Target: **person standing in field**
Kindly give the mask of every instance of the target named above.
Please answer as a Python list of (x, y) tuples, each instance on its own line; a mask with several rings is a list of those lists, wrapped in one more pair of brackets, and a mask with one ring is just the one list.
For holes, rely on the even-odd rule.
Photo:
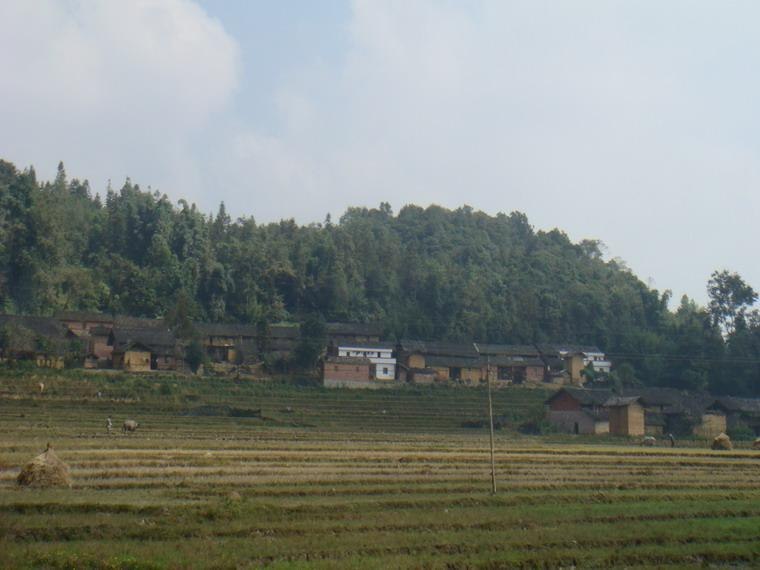
[(106, 425), (108, 434), (110, 434), (112, 430), (112, 420), (110, 416), (108, 417), (107, 418)]
[(669, 433), (668, 436), (670, 443), (671, 448), (673, 448), (675, 445), (675, 441), (674, 437), (672, 433)]

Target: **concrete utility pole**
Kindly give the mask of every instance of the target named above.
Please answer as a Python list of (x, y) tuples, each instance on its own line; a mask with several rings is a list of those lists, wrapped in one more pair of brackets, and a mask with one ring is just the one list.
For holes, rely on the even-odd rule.
[(493, 412), (492, 401), (491, 386), (490, 363), (490, 356), (487, 356), (487, 365), (486, 369), (487, 377), (488, 402), (489, 412), (490, 442), (491, 475), (491, 494), (495, 495), (496, 493), (495, 455), (494, 442), (494, 431)]

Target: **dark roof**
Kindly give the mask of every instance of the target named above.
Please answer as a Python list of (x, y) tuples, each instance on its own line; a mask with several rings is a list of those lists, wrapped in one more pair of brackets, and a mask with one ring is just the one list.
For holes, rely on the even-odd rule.
[(582, 405), (601, 406), (613, 395), (611, 390), (599, 389), (588, 389), (568, 387), (564, 387), (545, 401), (548, 404), (564, 392), (577, 401)]
[(478, 358), (479, 355), (473, 343), (454, 343), (435, 341), (405, 340), (399, 341), (399, 348), (403, 351), (409, 353), (420, 353), (425, 355), (438, 356), (457, 356), (469, 358)]
[(377, 342), (355, 342), (348, 340), (343, 340), (333, 344), (339, 348), (355, 348), (372, 349), (374, 348), (387, 350), (391, 350), (395, 349), (395, 343), (379, 341)]
[(595, 421), (602, 421), (606, 422), (609, 421), (609, 414), (608, 410), (602, 408), (598, 408), (600, 409), (592, 410), (586, 409), (581, 411), (584, 413)]
[(327, 357), (325, 360), (326, 363), (335, 364), (360, 365), (369, 365), (372, 363), (369, 359), (362, 357), (335, 357)]
[(37, 341), (44, 340), (50, 345), (47, 350), (56, 353), (62, 352), (64, 343), (69, 339), (77, 337), (55, 318), (45, 317), (10, 315), (0, 315), (0, 328), (21, 329), (29, 331), (29, 335), (15, 335), (13, 349), (19, 351), (37, 352), (40, 348)]
[(378, 323), (360, 323), (338, 322), (326, 323), (326, 329), (328, 336), (381, 336), (382, 332), (382, 326)]
[(300, 335), (300, 329), (298, 324), (294, 323), (279, 323), (277, 324), (273, 324), (268, 327), (268, 333), (270, 338), (278, 338), (297, 339)]
[(642, 406), (658, 406), (663, 408), (665, 414), (678, 414), (699, 415), (714, 402), (715, 398), (704, 392), (690, 392), (671, 388), (649, 387), (627, 389), (623, 391), (623, 396), (639, 396)]
[(449, 367), (472, 368), (479, 368), (483, 366), (479, 358), (470, 358), (458, 356), (440, 355), (425, 356), (425, 363), (427, 367)]
[(559, 344), (548, 343), (544, 344), (536, 345), (542, 354), (552, 355), (564, 353), (574, 354), (577, 353), (590, 353), (594, 352), (604, 354), (604, 352), (597, 347), (592, 345), (580, 345), (559, 343)]
[(603, 406), (608, 407), (624, 407), (639, 402), (640, 397), (636, 396), (625, 397), (619, 396), (612, 396), (604, 402)]
[(169, 328), (164, 319), (154, 319), (126, 316), (117, 316), (114, 322), (114, 326), (124, 329), (161, 329), (165, 330)]
[(721, 397), (716, 399), (716, 403), (725, 409), (730, 412), (740, 412), (758, 415), (760, 415), (760, 399), (742, 398), (726, 396), (727, 397)]
[(111, 331), (110, 327), (99, 325), (95, 325), (97, 326), (92, 327), (89, 332), (90, 336), (109, 336)]
[(139, 345), (146, 347), (153, 353), (163, 355), (172, 354), (176, 351), (177, 341), (173, 334), (167, 330), (161, 330), (141, 328), (114, 328), (108, 342), (114, 346), (114, 352), (123, 352)]
[(54, 314), (55, 319), (62, 321), (101, 322), (105, 322), (110, 323), (114, 322), (114, 317), (112, 314), (96, 312), (97, 311), (60, 311)]
[(481, 356), (480, 360), (483, 366), (489, 365), (499, 367), (525, 367), (530, 366), (543, 368), (545, 366), (544, 361), (538, 358), (528, 358), (516, 356), (495, 356), (485, 357)]
[(258, 336), (258, 330), (255, 325), (230, 323), (195, 323), (195, 327), (203, 336), (238, 337), (254, 337)]
[(475, 348), (481, 355), (504, 356), (516, 356), (537, 357), (539, 356), (539, 352), (536, 346), (532, 345), (493, 344), (481, 343), (475, 343)]

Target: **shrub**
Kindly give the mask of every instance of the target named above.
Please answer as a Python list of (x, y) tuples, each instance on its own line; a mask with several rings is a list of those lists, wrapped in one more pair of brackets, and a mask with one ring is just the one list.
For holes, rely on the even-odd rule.
[(741, 441), (749, 441), (754, 440), (755, 436), (754, 431), (750, 427), (743, 423), (738, 423), (727, 430), (727, 434), (732, 440)]

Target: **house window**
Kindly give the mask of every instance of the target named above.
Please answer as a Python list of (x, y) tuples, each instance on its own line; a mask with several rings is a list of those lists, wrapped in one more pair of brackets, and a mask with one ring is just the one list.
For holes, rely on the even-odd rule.
[(389, 369), (386, 367), (384, 367), (383, 370), (383, 375), (388, 375), (389, 373)]
[(450, 370), (450, 378), (456, 380), (461, 379), (461, 367), (451, 367)]

